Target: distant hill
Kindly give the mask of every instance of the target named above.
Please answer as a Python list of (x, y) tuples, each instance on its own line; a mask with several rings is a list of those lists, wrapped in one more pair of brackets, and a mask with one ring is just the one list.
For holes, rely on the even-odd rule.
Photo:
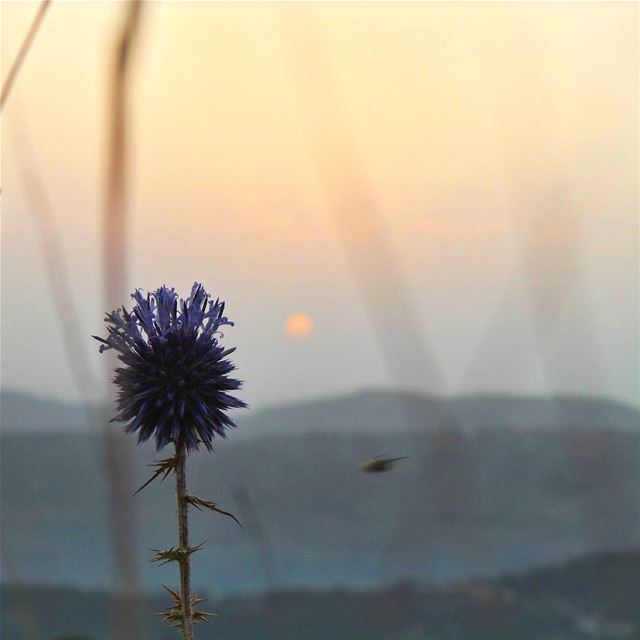
[[(190, 462), (190, 480), (196, 493), (233, 509), (245, 523), (245, 531), (224, 517), (194, 513), (193, 540), (208, 542), (194, 575), (195, 584), (206, 585), (216, 575), (216, 589), (229, 593), (260, 589), (274, 576), (279, 585), (331, 586), (336, 584), (364, 586), (405, 578), (441, 583), (559, 561), (580, 554), (619, 548), (640, 543), (640, 433), (632, 409), (598, 400), (510, 398), (477, 398), (458, 401), (474, 418), (477, 428), (460, 428), (460, 421), (440, 421), (428, 426), (428, 399), (401, 393), (405, 415), (423, 415), (423, 428), (406, 429), (394, 421), (386, 394), (370, 393), (258, 412), (246, 419), (243, 428), (217, 444), (215, 455), (198, 454)], [(32, 582), (103, 587), (109, 584), (107, 505), (101, 438), (94, 432), (7, 432), (0, 441), (3, 549), (11, 554), (25, 579)], [(148, 565), (149, 549), (175, 544), (173, 488), (170, 481), (152, 485), (134, 499), (138, 510), (138, 552), (147, 586), (171, 577), (171, 570)], [(365, 458), (380, 454), (411, 456), (393, 471), (380, 477), (363, 474), (358, 468)], [(132, 438), (126, 438), (139, 485), (147, 478), (155, 453), (152, 446), (136, 447)], [(553, 422), (550, 406), (561, 407), (565, 421)], [(265, 546), (271, 549), (271, 559), (264, 560)]]
[(0, 425), (3, 432), (16, 431), (53, 431), (87, 429), (87, 418), (85, 409), (81, 404), (61, 401), (53, 398), (49, 398), (11, 390), (2, 390), (0, 397)]
[[(219, 615), (211, 624), (198, 626), (198, 638), (234, 640), (535, 640), (637, 640), (640, 636), (640, 610), (637, 605), (637, 587), (640, 574), (640, 550), (636, 549), (584, 557), (565, 564), (492, 580), (476, 580), (449, 587), (436, 587), (407, 582), (361, 591), (339, 588), (328, 590), (283, 590), (256, 596), (230, 597), (205, 603)], [(112, 601), (108, 593), (92, 591), (86, 592), (67, 588), (21, 587), (4, 585), (1, 590), (2, 623), (0, 628), (2, 640), (28, 640), (25, 630), (51, 640), (66, 638), (105, 640), (110, 637), (110, 615)], [(146, 634), (140, 633), (140, 640), (168, 640), (177, 636), (159, 622), (156, 613), (167, 606), (167, 594), (149, 596), (145, 599), (143, 619), (147, 625)]]
[(640, 428), (640, 411), (628, 405), (607, 399), (565, 395), (553, 396), (485, 395), (459, 396), (445, 399), (414, 393), (391, 391), (363, 391), (358, 393), (275, 406), (258, 411), (242, 422), (242, 426), (257, 430), (267, 429), (295, 433), (302, 429), (347, 429), (360, 432), (383, 431), (408, 427), (414, 430), (452, 426), (469, 429), (504, 427), (515, 428), (552, 428), (565, 427), (635, 429)]
[[(446, 426), (457, 426), (463, 429), (475, 429), (500, 427), (519, 428), (552, 428), (566, 427), (632, 429), (640, 429), (640, 410), (609, 399), (565, 395), (555, 396), (485, 395), (457, 396), (446, 399), (408, 392), (373, 390), (337, 396), (303, 401), (237, 413), (238, 424), (246, 434), (283, 432), (291, 434), (322, 429), (362, 432), (381, 432), (431, 429)], [(52, 431), (86, 429), (88, 421), (86, 408), (81, 405), (4, 389), (0, 398), (0, 417), (3, 431)], [(89, 407), (94, 413), (98, 407)]]

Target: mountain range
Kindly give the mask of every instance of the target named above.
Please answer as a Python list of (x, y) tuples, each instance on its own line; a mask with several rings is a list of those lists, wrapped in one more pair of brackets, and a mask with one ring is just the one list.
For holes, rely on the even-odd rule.
[[(637, 605), (637, 584), (640, 573), (640, 548), (582, 557), (570, 562), (488, 580), (474, 580), (445, 587), (437, 587), (411, 582), (404, 582), (363, 590), (340, 588), (325, 590), (296, 589), (207, 600), (206, 607), (218, 614), (210, 624), (197, 626), (198, 638), (234, 640), (467, 640), (635, 640), (640, 636), (640, 610)], [(63, 588), (4, 585), (0, 592), (2, 615), (0, 634), (3, 640), (28, 640), (32, 636), (54, 640), (106, 640), (114, 636), (112, 630), (113, 597), (109, 593)], [(149, 594), (142, 602), (142, 616), (146, 629), (138, 631), (139, 640), (170, 640), (178, 635), (162, 624), (156, 614), (169, 604), (167, 594)]]
[[(237, 421), (243, 432), (252, 434), (280, 432), (295, 434), (301, 431), (331, 428), (366, 432), (405, 428), (420, 429), (455, 424), (462, 428), (470, 429), (503, 427), (546, 428), (565, 426), (594, 427), (611, 427), (619, 429), (637, 429), (640, 425), (640, 413), (637, 408), (611, 399), (570, 395), (540, 396), (516, 395), (473, 395), (444, 398), (409, 392), (382, 390), (369, 390), (334, 396), (266, 407), (236, 414)], [(96, 428), (87, 424), (87, 408), (96, 416), (98, 408), (12, 390), (3, 390), (0, 394), (0, 424), (4, 432), (46, 431), (51, 432)]]
[[(438, 584), (528, 568), (584, 554), (622, 548), (639, 543), (640, 432), (638, 411), (628, 406), (593, 398), (477, 397), (441, 401), (413, 394), (366, 392), (248, 413), (228, 440), (218, 442), (214, 456), (203, 453), (190, 457), (189, 477), (193, 492), (235, 512), (246, 528), (218, 515), (194, 512), (192, 540), (207, 543), (194, 568), (194, 582), (217, 595), (256, 591), (269, 587), (365, 587), (405, 578)], [(0, 444), (3, 551), (22, 580), (32, 583), (107, 588), (112, 581), (102, 430), (76, 427), (62, 420), (68, 407), (60, 404), (48, 414), (47, 401), (37, 400), (32, 408), (23, 396), (21, 413), (15, 398), (2, 406), (3, 428)], [(144, 583), (148, 587), (173, 580), (173, 568), (150, 565), (151, 549), (175, 545), (175, 507), (171, 480), (154, 483), (133, 499), (138, 515), (130, 540), (137, 550)], [(136, 447), (133, 438), (123, 436), (123, 445), (130, 454), (137, 486), (147, 478), (156, 455), (151, 445)], [(410, 456), (387, 474), (362, 474), (361, 462), (376, 455)]]

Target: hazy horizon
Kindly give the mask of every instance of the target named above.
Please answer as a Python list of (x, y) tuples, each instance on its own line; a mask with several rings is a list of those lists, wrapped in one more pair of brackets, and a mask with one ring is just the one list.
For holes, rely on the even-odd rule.
[[(269, 401), (248, 406), (248, 410), (267, 410), (284, 406), (306, 405), (369, 395), (392, 394), (444, 401), (454, 400), (487, 399), (515, 399), (524, 398), (538, 400), (561, 399), (594, 401), (614, 404), (636, 410), (640, 410), (640, 405), (625, 401), (612, 395), (600, 394), (586, 394), (567, 392), (542, 393), (495, 390), (488, 391), (451, 393), (435, 393), (416, 388), (404, 388), (376, 386), (362, 386), (340, 391), (321, 393), (317, 395), (298, 396), (289, 400)], [(57, 402), (77, 406), (82, 405), (82, 399), (74, 396), (66, 397), (12, 387), (0, 386), (0, 396), (8, 394), (50, 402)], [(102, 400), (98, 398), (92, 401), (98, 404), (102, 402), (109, 404), (113, 401), (107, 398)], [(245, 410), (236, 413), (240, 420), (247, 414)]]

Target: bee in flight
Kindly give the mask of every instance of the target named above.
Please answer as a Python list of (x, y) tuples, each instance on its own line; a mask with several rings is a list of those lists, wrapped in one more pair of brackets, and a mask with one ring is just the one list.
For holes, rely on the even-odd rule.
[(371, 458), (361, 465), (361, 470), (366, 473), (380, 473), (388, 471), (399, 461), (408, 458), (408, 456), (404, 456), (392, 458), (381, 456)]

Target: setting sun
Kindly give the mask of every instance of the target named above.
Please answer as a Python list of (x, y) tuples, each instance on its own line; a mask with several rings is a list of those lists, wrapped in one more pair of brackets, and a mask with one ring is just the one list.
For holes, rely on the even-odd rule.
[[(628, 587), (640, 576), (640, 361), (638, 357), (640, 222), (640, 2), (347, 2), (221, 2), (0, 0), (0, 193), (2, 204), (0, 243), (0, 640), (122, 640), (244, 638), (409, 640), (640, 638), (640, 618)], [(212, 628), (194, 624), (208, 621), (207, 593), (220, 615)]]
[(312, 319), (307, 315), (303, 313), (295, 313), (288, 316), (285, 321), (284, 326), (285, 333), (289, 336), (295, 338), (307, 338), (314, 332), (314, 324)]

